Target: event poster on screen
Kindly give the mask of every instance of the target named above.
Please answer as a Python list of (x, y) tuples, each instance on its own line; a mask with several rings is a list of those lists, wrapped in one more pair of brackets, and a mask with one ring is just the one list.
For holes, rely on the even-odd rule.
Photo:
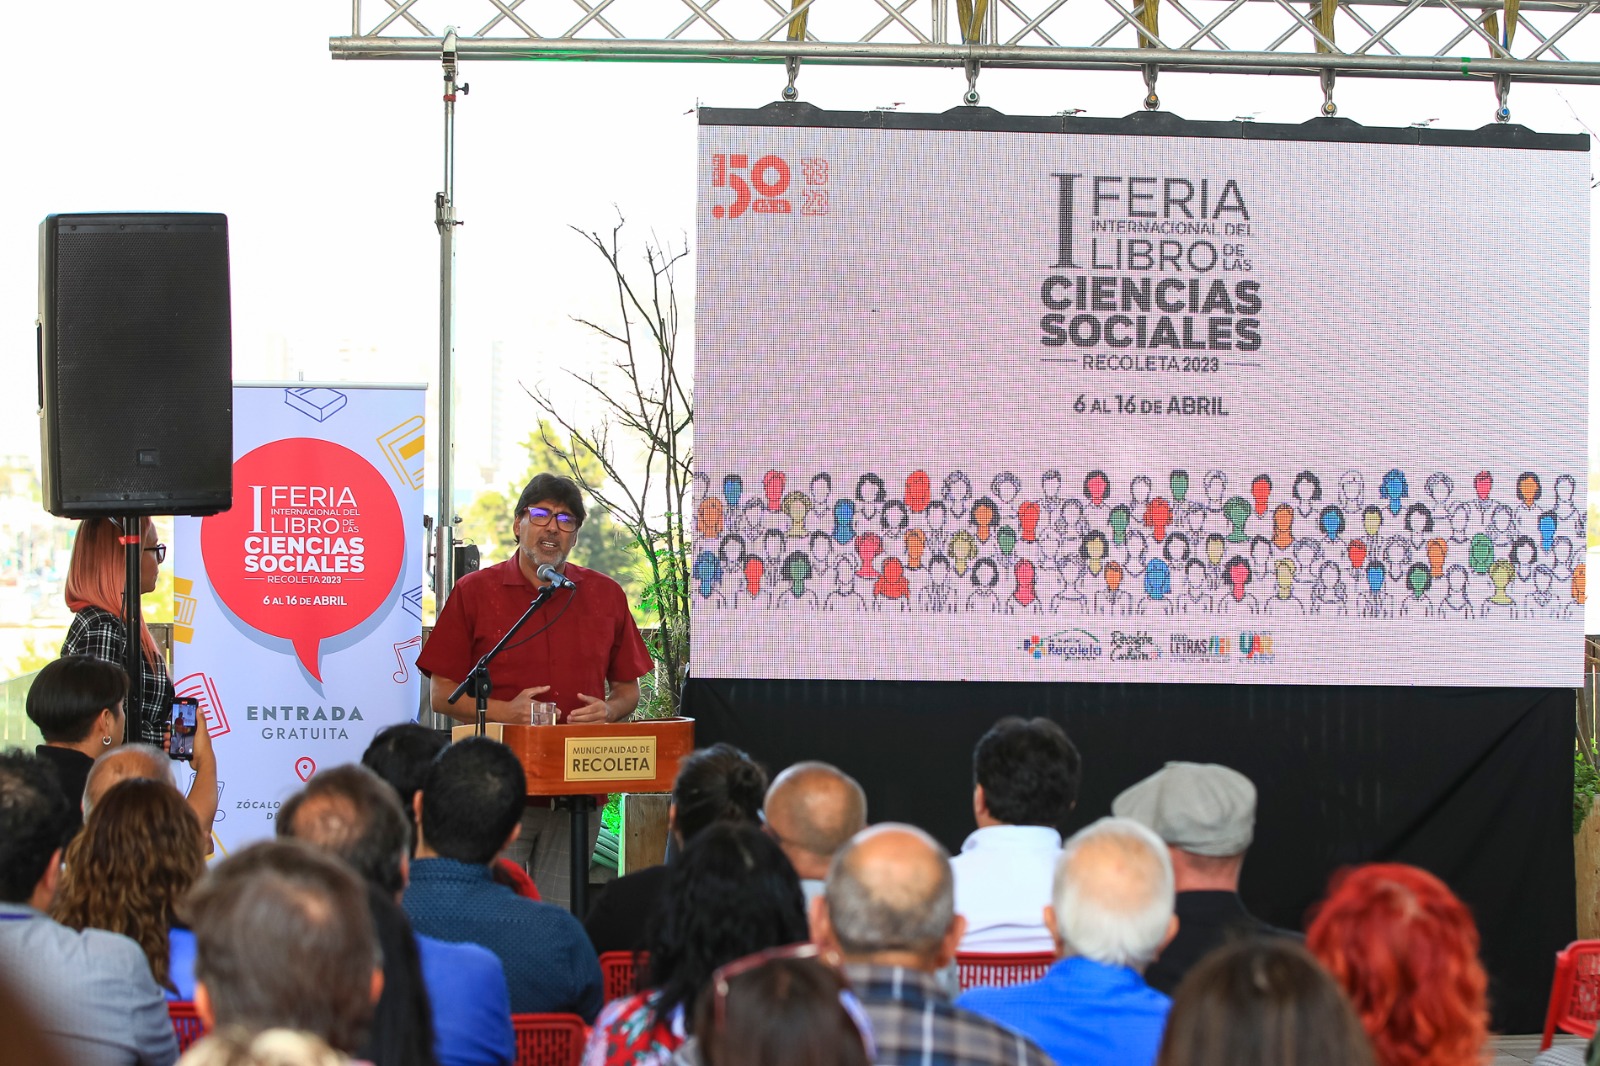
[(696, 437), (692, 585), (695, 672), (701, 677), (1573, 686), (1580, 682), (1586, 592), (1589, 155), (1587, 137), (1285, 127), (1131, 121), (1009, 120), (985, 111), (982, 131), (947, 116), (831, 114), (804, 108), (702, 112), (697, 176)]

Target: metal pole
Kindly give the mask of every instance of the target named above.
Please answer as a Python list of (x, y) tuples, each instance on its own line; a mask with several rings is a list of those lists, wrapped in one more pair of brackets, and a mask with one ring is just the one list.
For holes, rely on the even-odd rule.
[[(441, 51), (444, 83), (444, 190), (436, 195), (436, 225), (440, 240), (440, 382), (438, 400), (438, 464), (439, 496), (434, 551), (434, 588), (436, 608), (442, 608), (453, 587), (455, 570), (453, 529), (456, 518), (453, 502), (453, 466), (454, 452), (453, 417), (454, 291), (454, 230), (460, 223), (455, 219), (453, 200), (454, 144), (454, 115), (457, 90), (457, 35), (454, 27), (447, 27)], [(468, 92), (468, 85), (460, 85), (461, 94)]]

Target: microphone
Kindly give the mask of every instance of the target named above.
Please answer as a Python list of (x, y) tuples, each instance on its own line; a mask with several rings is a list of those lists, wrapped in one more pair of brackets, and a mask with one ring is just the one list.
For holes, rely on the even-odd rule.
[(559, 572), (550, 564), (542, 564), (537, 568), (536, 575), (541, 581), (545, 581), (558, 588), (570, 588), (575, 589), (575, 584)]

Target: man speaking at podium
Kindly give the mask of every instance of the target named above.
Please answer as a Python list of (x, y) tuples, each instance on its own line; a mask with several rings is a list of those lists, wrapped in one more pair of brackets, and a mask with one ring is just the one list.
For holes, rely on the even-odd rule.
[[(475, 703), (468, 695), (449, 705), (448, 696), (526, 610), (537, 592), (553, 583), (559, 586), (489, 666), (492, 686), (487, 713), (488, 722), (530, 725), (535, 702), (555, 703), (560, 722), (575, 724), (618, 722), (630, 717), (640, 698), (638, 679), (653, 667), (620, 585), (608, 576), (567, 562), (587, 513), (577, 483), (566, 477), (544, 472), (534, 477), (522, 492), (514, 511), (515, 557), (458, 579), (416, 664), (429, 679), (432, 709), (465, 723), (476, 721)], [(567, 812), (550, 809), (547, 800), (534, 800), (525, 813), (520, 838), (508, 853), (515, 860), (526, 858), (543, 899), (565, 906), (569, 897), (570, 832)], [(592, 818), (591, 834), (598, 835), (599, 818)]]

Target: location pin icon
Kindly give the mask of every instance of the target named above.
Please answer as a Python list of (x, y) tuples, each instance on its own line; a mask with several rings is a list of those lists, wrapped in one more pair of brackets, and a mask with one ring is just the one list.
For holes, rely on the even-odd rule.
[(297, 775), (303, 782), (307, 782), (316, 770), (316, 764), (314, 760), (309, 757), (303, 756), (296, 760), (294, 768)]

